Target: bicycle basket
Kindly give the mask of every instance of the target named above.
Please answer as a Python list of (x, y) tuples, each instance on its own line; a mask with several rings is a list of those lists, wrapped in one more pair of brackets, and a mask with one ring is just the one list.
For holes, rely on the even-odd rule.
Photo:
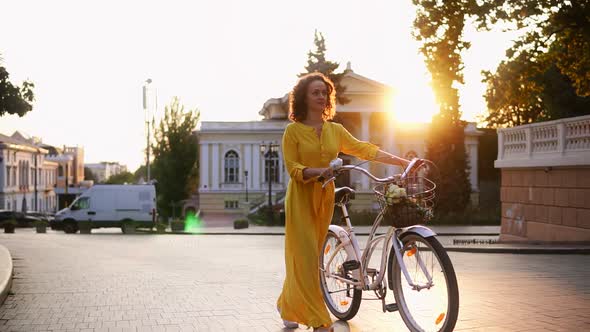
[(375, 186), (374, 191), (384, 215), (384, 224), (393, 226), (399, 228), (425, 223), (433, 218), (433, 212), (435, 192), (436, 186), (434, 182), (422, 176), (407, 177), (404, 181), (396, 183), (382, 183)]

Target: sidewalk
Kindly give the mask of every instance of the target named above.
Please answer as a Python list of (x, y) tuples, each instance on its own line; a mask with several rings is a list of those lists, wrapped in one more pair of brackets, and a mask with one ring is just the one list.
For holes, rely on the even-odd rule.
[[(581, 254), (586, 255), (590, 254), (590, 243), (576, 244), (548, 244), (512, 243), (497, 243), (499, 236), (500, 226), (429, 226), (437, 234), (437, 238), (443, 245), (448, 252), (491, 254), (537, 254), (541, 255), (554, 254)], [(284, 236), (284, 227), (252, 226), (248, 228), (236, 230), (231, 227), (226, 226), (222, 227), (215, 227), (199, 228), (185, 232), (167, 232), (168, 235), (201, 235), (224, 236), (246, 235), (263, 236)], [(4, 301), (11, 289), (13, 269), (12, 258), (9, 252), (4, 246), (0, 245), (0, 306)], [(354, 228), (362, 247), (372, 227), (368, 226), (359, 226)], [(152, 236), (153, 232), (140, 232), (137, 236)], [(388, 227), (380, 227), (377, 233), (382, 234), (387, 231)], [(134, 236), (122, 234), (120, 236)]]

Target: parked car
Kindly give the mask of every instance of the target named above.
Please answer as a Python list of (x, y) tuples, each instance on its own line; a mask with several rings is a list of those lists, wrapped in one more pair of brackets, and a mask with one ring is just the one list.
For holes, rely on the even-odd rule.
[(28, 216), (30, 216), (35, 217), (48, 222), (49, 223), (54, 220), (54, 214), (46, 212), (31, 211), (27, 211), (25, 214)]
[(17, 227), (33, 227), (35, 221), (42, 220), (39, 218), (31, 215), (27, 215), (21, 212), (6, 210), (0, 210), (0, 225), (4, 220), (14, 219), (17, 223)]
[(91, 221), (92, 228), (111, 227), (118, 227), (124, 231), (130, 227), (149, 228), (155, 226), (156, 210), (156, 193), (154, 184), (147, 184), (143, 185), (94, 185), (77, 198), (69, 207), (57, 212), (54, 220), (51, 224), (51, 229), (60, 229), (68, 233), (76, 233), (79, 229), (79, 222)]

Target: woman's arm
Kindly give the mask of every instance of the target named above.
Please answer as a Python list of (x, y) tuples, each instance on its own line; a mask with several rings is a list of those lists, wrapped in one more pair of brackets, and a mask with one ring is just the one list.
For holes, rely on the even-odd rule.
[(394, 155), (382, 150), (378, 150), (375, 159), (380, 162), (396, 166), (400, 166), (404, 169), (409, 165), (410, 161), (406, 159)]
[(347, 154), (353, 155), (366, 160), (373, 160), (392, 165), (406, 168), (410, 161), (394, 155), (380, 149), (375, 145), (368, 142), (360, 141), (353, 136), (342, 126), (338, 124), (341, 134), (341, 147), (343, 152)]

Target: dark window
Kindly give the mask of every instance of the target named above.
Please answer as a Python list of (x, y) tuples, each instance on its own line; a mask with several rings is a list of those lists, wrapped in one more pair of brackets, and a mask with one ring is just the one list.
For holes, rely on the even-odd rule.
[(224, 183), (238, 183), (239, 167), (239, 159), (238, 155), (235, 151), (231, 150), (225, 154), (224, 163)]

